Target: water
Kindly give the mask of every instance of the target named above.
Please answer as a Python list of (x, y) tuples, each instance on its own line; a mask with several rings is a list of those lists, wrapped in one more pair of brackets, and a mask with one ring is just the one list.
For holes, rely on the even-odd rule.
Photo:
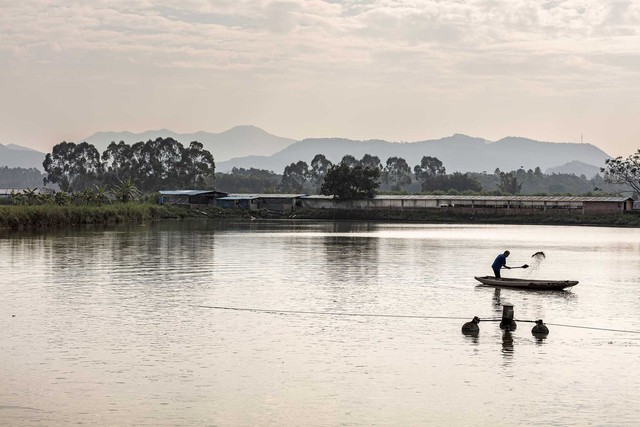
[[(636, 425), (640, 417), (639, 394), (640, 333), (553, 326), (557, 324), (640, 332), (640, 229), (524, 226), (491, 226), (294, 222), (217, 223), (194, 221), (119, 228), (35, 234), (5, 234), (0, 236), (0, 424), (7, 425), (279, 425), (356, 426), (385, 425)], [(506, 270), (503, 276), (580, 280), (570, 292), (535, 292), (478, 287), (473, 276), (490, 274), (493, 257), (509, 248), (508, 265), (535, 264), (531, 254), (543, 250), (547, 257), (532, 270)], [(545, 319), (551, 332), (545, 340), (531, 335), (531, 323), (519, 322), (515, 332), (503, 333), (495, 322), (481, 322), (479, 337), (464, 337), (459, 328), (474, 316), (484, 319), (500, 317), (505, 301), (514, 305), (517, 320)], [(212, 306), (281, 311), (274, 312), (211, 309)], [(418, 316), (424, 317), (370, 317), (356, 314)], [(288, 313), (284, 311), (353, 314), (341, 315)]]

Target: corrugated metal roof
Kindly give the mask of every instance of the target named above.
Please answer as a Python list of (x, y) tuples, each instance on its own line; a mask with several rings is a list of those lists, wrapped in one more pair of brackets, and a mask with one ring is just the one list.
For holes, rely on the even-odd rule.
[(254, 194), (240, 193), (230, 193), (225, 197), (236, 197), (249, 198), (297, 198), (305, 196), (305, 194), (262, 194), (258, 193)]
[(247, 194), (240, 194), (236, 195), (230, 195), (223, 197), (218, 198), (217, 200), (223, 200), (221, 201), (230, 200), (253, 200), (259, 198), (258, 196)]
[[(471, 196), (449, 195), (376, 195), (373, 200), (429, 200), (452, 201), (524, 201), (537, 202), (541, 201), (560, 202), (624, 202), (631, 199), (630, 197), (594, 196), (496, 196)], [(318, 199), (323, 200), (333, 199), (333, 196), (319, 195), (302, 196), (303, 199)]]
[[(25, 191), (30, 191), (35, 189), (23, 188), (17, 188), (15, 189), (0, 189), (0, 195), (7, 196), (13, 194), (11, 193), (20, 194), (24, 194)], [(40, 194), (53, 192), (53, 190), (48, 188), (36, 188), (35, 190), (35, 194)]]
[(158, 192), (162, 195), (173, 196), (196, 196), (204, 194), (209, 194), (220, 193), (219, 191), (211, 190), (172, 190), (170, 191), (162, 191)]
[(495, 201), (541, 201), (564, 202), (623, 202), (630, 199), (629, 197), (614, 197), (606, 196), (602, 197), (588, 196), (499, 196), (471, 196), (449, 195), (377, 195), (373, 199), (382, 200), (407, 200), (411, 199), (426, 200), (452, 200)]

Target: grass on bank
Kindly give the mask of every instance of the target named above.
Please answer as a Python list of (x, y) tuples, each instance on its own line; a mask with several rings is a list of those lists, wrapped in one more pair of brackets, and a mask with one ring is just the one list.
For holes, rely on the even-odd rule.
[(326, 220), (389, 221), (435, 223), (497, 224), (583, 225), (634, 227), (640, 227), (640, 214), (634, 213), (599, 215), (565, 214), (538, 214), (498, 215), (494, 213), (469, 213), (445, 211), (383, 209), (377, 210), (298, 209), (294, 212), (280, 212), (265, 210), (251, 211), (240, 209), (223, 209), (215, 207), (191, 208), (185, 206), (132, 202), (90, 206), (84, 205), (76, 206), (34, 205), (0, 206), (0, 228), (10, 230), (60, 228), (79, 225), (105, 225), (127, 223), (136, 223), (168, 219), (200, 218), (252, 220), (261, 219), (303, 219)]
[(130, 202), (128, 203), (116, 203), (97, 206), (89, 205), (70, 205), (62, 206), (50, 204), (42, 205), (0, 205), (0, 229), (6, 229), (13, 230), (59, 228), (80, 225), (106, 225), (128, 223), (137, 223), (167, 219), (201, 218), (236, 219), (249, 219), (273, 217), (269, 212), (253, 212), (237, 209), (221, 209), (216, 207), (198, 208), (176, 205), (161, 205), (151, 202)]
[(88, 206), (84, 205), (76, 206), (41, 205), (0, 206), (0, 228), (16, 229), (39, 228), (49, 228), (88, 224), (113, 224), (129, 222), (138, 222), (155, 219), (166, 218), (177, 218), (181, 216), (179, 211), (155, 204), (137, 203), (118, 203), (100, 206)]

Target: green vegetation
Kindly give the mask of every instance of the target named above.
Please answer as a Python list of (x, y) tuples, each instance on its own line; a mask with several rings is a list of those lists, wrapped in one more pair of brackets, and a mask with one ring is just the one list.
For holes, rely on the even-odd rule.
[(632, 187), (637, 194), (640, 194), (640, 148), (636, 153), (623, 160), (621, 156), (613, 159), (609, 159), (605, 161), (606, 167), (601, 169), (602, 172), (605, 172), (607, 181), (619, 184), (624, 184)]
[(640, 213), (633, 213), (602, 215), (588, 215), (574, 214), (540, 215), (532, 214), (504, 215), (478, 212), (474, 213), (449, 211), (380, 209), (372, 210), (312, 209), (298, 209), (294, 212), (277, 212), (264, 209), (253, 211), (242, 209), (222, 209), (215, 207), (206, 207), (192, 208), (174, 205), (161, 205), (145, 202), (131, 202), (96, 206), (81, 205), (77, 206), (38, 205), (0, 206), (0, 229), (16, 230), (25, 229), (50, 229), (89, 225), (105, 226), (126, 223), (136, 223), (172, 219), (201, 218), (215, 220), (293, 219), (298, 220), (312, 219), (317, 220), (392, 221), (432, 223), (496, 224), (567, 225), (633, 227), (640, 227)]
[(253, 211), (234, 209), (221, 209), (214, 207), (209, 207), (194, 209), (185, 206), (169, 205), (160, 205), (146, 202), (142, 203), (117, 203), (99, 206), (91, 206), (85, 205), (75, 206), (40, 205), (0, 206), (0, 229), (16, 230), (27, 229), (51, 229), (87, 225), (111, 225), (125, 223), (140, 223), (159, 220), (196, 218), (249, 220), (259, 218), (281, 218), (286, 215), (280, 213), (274, 214), (268, 211)]
[(129, 182), (135, 184), (138, 190), (145, 192), (152, 192), (168, 188), (213, 188), (213, 181), (215, 173), (215, 165), (213, 157), (199, 142), (193, 141), (187, 148), (172, 138), (157, 138), (156, 140), (136, 143), (130, 146), (122, 141), (118, 143), (112, 142), (101, 156), (94, 146), (85, 142), (78, 144), (71, 142), (63, 142), (54, 146), (52, 153), (47, 154), (43, 166), (47, 174), (43, 183), (57, 183), (64, 192), (80, 191), (97, 186), (114, 186)]
[(270, 171), (252, 168), (248, 169), (234, 167), (230, 173), (216, 173), (216, 188), (220, 191), (230, 193), (275, 193), (283, 177)]
[(26, 169), (18, 167), (14, 168), (11, 168), (4, 166), (0, 168), (0, 188), (5, 189), (32, 187), (36, 187), (42, 185), (44, 176), (37, 169), (33, 168)]
[[(436, 157), (424, 156), (419, 164), (411, 168), (402, 157), (389, 157), (384, 166), (378, 157), (366, 154), (359, 160), (352, 155), (345, 155), (340, 163), (350, 167), (361, 166), (379, 169), (380, 173), (378, 192), (386, 194), (416, 194), (420, 193), (435, 194), (520, 195), (607, 195), (633, 191), (635, 182), (640, 187), (640, 149), (639, 153), (626, 160), (618, 159), (610, 160), (607, 178), (597, 175), (590, 179), (583, 175), (579, 176), (572, 174), (543, 174), (539, 167), (527, 170), (521, 168), (517, 170), (506, 172), (496, 169), (494, 173), (455, 172), (449, 175), (442, 162)], [(279, 191), (313, 194), (320, 193), (326, 174), (333, 165), (323, 154), (317, 154), (312, 161), (310, 168), (304, 160), (293, 163), (286, 167), (279, 187)]]
[(321, 188), (321, 193), (325, 195), (332, 195), (339, 200), (344, 200), (368, 198), (374, 197), (379, 186), (380, 169), (363, 166), (359, 164), (352, 166), (342, 162), (329, 168)]
[(166, 217), (173, 217), (177, 214), (158, 205), (148, 204), (119, 203), (105, 206), (69, 206), (45, 205), (0, 206), (0, 228), (18, 229), (25, 228), (46, 228), (85, 224), (113, 224), (127, 222), (138, 222)]

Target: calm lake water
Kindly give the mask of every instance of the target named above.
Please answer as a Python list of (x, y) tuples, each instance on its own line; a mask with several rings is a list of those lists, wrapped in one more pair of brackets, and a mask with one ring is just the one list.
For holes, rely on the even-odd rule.
[[(640, 229), (525, 226), (490, 226), (307, 222), (217, 223), (195, 220), (100, 230), (0, 235), (0, 425), (205, 425), (238, 426), (311, 425), (315, 426), (500, 425), (638, 425), (640, 413)], [(510, 249), (509, 265), (532, 264), (535, 268), (506, 271), (503, 276), (579, 280), (580, 284), (567, 292), (530, 292), (477, 286), (474, 276), (491, 274), (490, 265), (497, 253)], [(517, 331), (504, 333), (495, 322), (481, 322), (478, 337), (463, 336), (461, 326), (476, 315), (485, 320), (500, 317), (504, 302), (513, 303), (517, 320), (544, 319), (551, 332), (545, 340), (531, 335), (532, 323), (518, 322)], [(530, 255), (543, 250), (547, 259), (536, 265)]]

